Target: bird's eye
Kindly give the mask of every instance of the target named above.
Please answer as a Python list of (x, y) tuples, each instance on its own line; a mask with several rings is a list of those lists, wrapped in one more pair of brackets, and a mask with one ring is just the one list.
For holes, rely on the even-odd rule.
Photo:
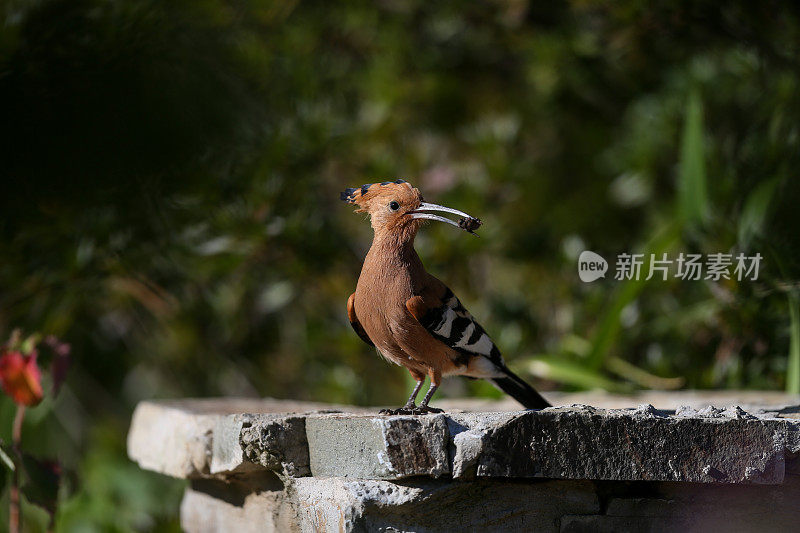
[(397, 201), (391, 201), (389, 204), (389, 208), (393, 211), (397, 211), (399, 209), (400, 205)]

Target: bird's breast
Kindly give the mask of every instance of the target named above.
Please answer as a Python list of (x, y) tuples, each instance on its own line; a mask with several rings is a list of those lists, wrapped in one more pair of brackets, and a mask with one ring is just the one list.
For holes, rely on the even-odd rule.
[(400, 285), (390, 281), (377, 284), (359, 280), (355, 295), (354, 303), (358, 317), (371, 339), (374, 334), (379, 335), (391, 333), (391, 325), (403, 316), (406, 312), (405, 303), (411, 296), (411, 292)]
[(354, 304), (357, 316), (366, 333), (386, 357), (401, 364), (397, 359), (407, 358), (397, 342), (397, 337), (408, 327), (405, 323), (409, 317), (405, 304), (413, 295), (413, 283), (408, 271), (366, 261), (364, 265), (355, 292)]

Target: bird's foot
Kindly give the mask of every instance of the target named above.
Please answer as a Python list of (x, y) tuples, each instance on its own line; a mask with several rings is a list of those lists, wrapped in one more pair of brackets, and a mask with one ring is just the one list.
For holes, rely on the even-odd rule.
[(413, 411), (418, 409), (416, 405), (412, 404), (406, 404), (405, 406), (395, 409), (381, 409), (378, 414), (385, 415), (405, 415), (414, 414)]
[(424, 415), (428, 414), (443, 413), (442, 409), (427, 406), (423, 405), (417, 406), (413, 404), (406, 404), (405, 406), (395, 409), (381, 409), (378, 414), (385, 415)]
[(426, 406), (421, 406), (413, 408), (409, 414), (416, 415), (420, 415), (431, 414), (442, 413), (443, 411), (442, 409)]

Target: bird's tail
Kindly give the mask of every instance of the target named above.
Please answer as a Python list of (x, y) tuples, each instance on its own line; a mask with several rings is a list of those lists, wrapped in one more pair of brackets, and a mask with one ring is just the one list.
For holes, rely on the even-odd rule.
[(543, 409), (552, 405), (540, 395), (535, 389), (506, 367), (502, 369), (506, 376), (489, 380), (501, 390), (512, 397), (528, 409)]

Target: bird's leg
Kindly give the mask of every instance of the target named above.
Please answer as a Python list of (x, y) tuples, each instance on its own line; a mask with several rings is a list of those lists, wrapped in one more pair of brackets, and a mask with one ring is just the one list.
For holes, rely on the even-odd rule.
[(410, 410), (416, 408), (416, 398), (424, 382), (424, 376), (422, 380), (417, 381), (416, 385), (413, 390), (404, 407), (402, 408)]
[(430, 400), (438, 388), (441, 378), (441, 374), (432, 370), (430, 371), (431, 381), (431, 385), (418, 408), (413, 409), (412, 414), (420, 414), (439, 413), (443, 412), (442, 409), (435, 408), (427, 406)]
[(418, 394), (425, 380), (425, 374), (408, 369), (416, 381), (416, 385), (406, 403), (403, 407), (396, 409), (383, 409), (379, 411), (379, 414), (387, 414), (391, 415), (404, 414), (411, 414), (413, 410), (417, 408), (415, 402)]

